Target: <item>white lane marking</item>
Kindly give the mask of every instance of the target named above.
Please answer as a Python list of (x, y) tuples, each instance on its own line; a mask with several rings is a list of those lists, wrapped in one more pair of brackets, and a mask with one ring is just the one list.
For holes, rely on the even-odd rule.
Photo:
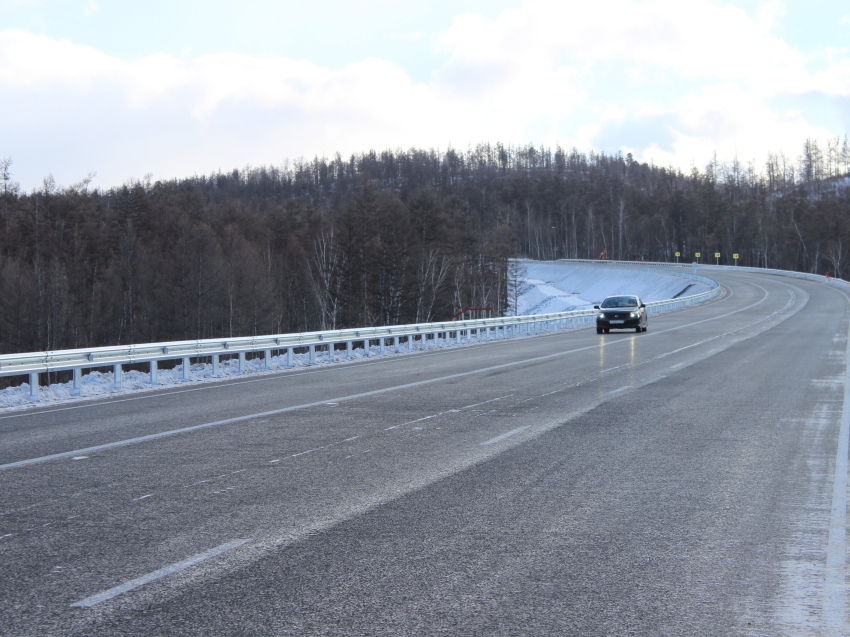
[[(847, 625), (845, 621), (847, 608), (846, 565), (847, 488), (848, 484), (848, 453), (850, 449), (850, 345), (845, 353), (845, 377), (844, 400), (836, 454), (826, 560), (826, 569), (823, 608), (823, 617), (824, 623), (834, 635), (844, 634)], [(850, 341), (850, 331), (848, 331), (848, 341)]]
[(609, 394), (615, 394), (631, 389), (631, 386), (625, 386), (618, 389), (609, 392)]
[(672, 371), (673, 370), (678, 369), (678, 368), (683, 367), (689, 364), (690, 363), (684, 362), (671, 366)]
[(91, 607), (134, 589), (187, 568), (200, 562), (250, 542), (250, 539), (237, 539), (193, 556), (155, 571), (74, 603), (69, 606), (74, 607)]
[(481, 446), (488, 446), (499, 442), (517, 434), (531, 427), (529, 426), (524, 426), (496, 437), (485, 442), (480, 443)]
[(131, 501), (137, 502), (135, 501), (140, 501), (153, 496), (153, 494), (148, 494), (137, 498), (135, 498)]
[(88, 456), (75, 456), (77, 457), (72, 457), (72, 460), (76, 461), (86, 459), (88, 459)]
[(469, 409), (490, 403), (500, 401), (513, 396), (513, 394), (510, 394), (485, 401), (461, 407), (457, 409), (451, 409), (441, 412), (423, 417), (384, 429), (386, 431), (400, 427), (436, 418), (453, 413), (459, 413), (464, 410)]
[[(76, 450), (2, 464), (0, 470), (8, 469), (95, 451), (139, 443), (216, 426), (249, 420), (277, 414), (324, 405), (329, 401), (323, 400), (265, 412), (261, 412), (157, 433)], [(435, 383), (543, 361), (559, 358), (580, 352), (597, 349), (606, 346), (610, 347), (617, 343), (631, 342), (625, 339), (601, 344), (597, 343), (574, 349), (472, 370), (350, 395), (331, 399), (334, 402), (347, 401)], [(657, 359), (679, 352), (709, 341), (741, 331), (779, 314), (786, 308), (777, 312), (748, 326), (683, 347), (655, 357)], [(687, 327), (724, 318), (750, 309), (764, 302), (769, 296), (767, 290), (755, 284), (751, 284), (765, 292), (765, 296), (752, 305), (718, 316), (705, 319), (688, 324)], [(668, 329), (653, 332), (653, 336), (680, 329), (687, 326), (676, 326)]]

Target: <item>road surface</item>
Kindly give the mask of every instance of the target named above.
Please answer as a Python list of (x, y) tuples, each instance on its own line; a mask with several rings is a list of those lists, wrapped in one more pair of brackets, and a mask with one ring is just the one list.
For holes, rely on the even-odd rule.
[(848, 294), (826, 284), (725, 271), (711, 274), (724, 288), (713, 302), (650, 318), (649, 332), (597, 335), (593, 328), (341, 365), (71, 406), (0, 415), (0, 635), (278, 635), (671, 635), (847, 635), (846, 559)]

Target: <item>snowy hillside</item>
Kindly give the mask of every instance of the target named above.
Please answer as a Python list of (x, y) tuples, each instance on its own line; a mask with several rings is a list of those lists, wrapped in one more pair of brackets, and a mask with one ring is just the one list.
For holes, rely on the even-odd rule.
[(654, 270), (642, 271), (620, 270), (607, 267), (590, 267), (561, 262), (542, 262), (518, 261), (525, 270), (524, 276), (526, 284), (517, 304), (517, 314), (532, 314), (549, 313), (591, 308), (607, 296), (619, 294), (632, 294), (640, 296), (646, 302), (670, 299), (682, 294), (691, 295), (709, 290), (707, 285), (672, 275), (666, 275)]

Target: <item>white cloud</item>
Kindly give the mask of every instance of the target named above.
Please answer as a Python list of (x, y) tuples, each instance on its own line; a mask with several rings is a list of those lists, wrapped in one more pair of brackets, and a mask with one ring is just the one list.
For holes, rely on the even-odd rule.
[(392, 147), (465, 145), (479, 141), (534, 142), (601, 150), (623, 149), (661, 164), (704, 165), (715, 150), (722, 156), (763, 157), (770, 150), (796, 150), (808, 135), (844, 134), (816, 123), (808, 111), (787, 115), (786, 97), (819, 95), (846, 100), (850, 95), (850, 59), (845, 49), (824, 47), (817, 72), (809, 71), (807, 58), (775, 34), (784, 14), (781, 3), (765, 3), (754, 18), (735, 6), (720, 6), (707, 1), (611, 0), (607, 3), (530, 0), (492, 20), (474, 14), (460, 15), (435, 41), (441, 62), (427, 82), (415, 82), (401, 65), (377, 57), (355, 60), (335, 70), (306, 60), (225, 52), (192, 58), (159, 54), (128, 61), (115, 58), (91, 47), (19, 30), (0, 31), (0, 96), (5, 114), (0, 120), (0, 156), (13, 156), (20, 181), (31, 187), (50, 171), (66, 184), (95, 169), (106, 186), (150, 172), (164, 178), (248, 164), (279, 163), (285, 158)]
[(529, 0), (518, 10), (507, 10), (493, 23), (477, 15), (459, 16), (439, 40), (440, 49), (452, 55), (453, 64), (473, 67), (498, 62), (507, 66), (518, 56), (563, 60), (572, 67), (580, 69), (605, 61), (614, 61), (631, 66), (648, 66), (670, 70), (685, 78), (737, 79), (764, 93), (779, 91), (799, 92), (811, 89), (804, 56), (772, 33), (783, 7), (776, 3), (764, 4), (758, 18), (751, 18), (742, 9), (729, 5), (720, 7), (705, 0), (654, 0), (644, 3), (628, 0), (611, 0), (605, 3), (564, 2), (556, 0)]

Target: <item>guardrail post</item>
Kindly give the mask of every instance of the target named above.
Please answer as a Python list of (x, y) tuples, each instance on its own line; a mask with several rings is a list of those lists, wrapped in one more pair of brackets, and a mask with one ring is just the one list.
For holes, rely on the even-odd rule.
[(456, 344), (461, 344), (462, 336), (462, 332), (459, 328), (456, 331)]
[(293, 367), (293, 348), (289, 346), (286, 350), (286, 366), (289, 368)]
[(350, 341), (345, 342), (346, 348), (346, 359), (351, 359), (352, 349), (352, 342)]
[(123, 386), (123, 372), (122, 365), (121, 363), (113, 365), (113, 390), (121, 390)]
[(219, 378), (220, 358), (220, 354), (214, 354), (211, 356), (212, 368), (212, 377)]
[(29, 372), (29, 390), (30, 388), (29, 400), (34, 402), (38, 400), (39, 385), (38, 372)]
[(271, 369), (272, 355), (272, 350), (267, 348), (264, 352), (264, 369)]
[(82, 368), (73, 368), (73, 374), (72, 389), (71, 391), (72, 395), (79, 395), (81, 391), (81, 386)]
[(245, 365), (246, 363), (245, 352), (238, 352), (238, 373), (241, 374), (245, 373)]
[(309, 359), (309, 364), (315, 364), (315, 345), (310, 345), (308, 346), (309, 354), (308, 361)]
[(407, 340), (408, 338), (408, 351), (413, 351), (414, 349), (414, 337), (411, 333), (411, 335), (408, 335)]
[(385, 337), (381, 337), (379, 340), (379, 344), (380, 354), (383, 355), (385, 354), (385, 341), (386, 341)]
[(150, 385), (157, 385), (158, 383), (157, 375), (158, 369), (158, 362), (156, 360), (150, 361)]
[(191, 378), (191, 370), (190, 357), (182, 357), (182, 381), (189, 381)]
[(394, 335), (393, 339), (393, 343), (394, 351), (397, 352), (399, 351), (399, 337)]

